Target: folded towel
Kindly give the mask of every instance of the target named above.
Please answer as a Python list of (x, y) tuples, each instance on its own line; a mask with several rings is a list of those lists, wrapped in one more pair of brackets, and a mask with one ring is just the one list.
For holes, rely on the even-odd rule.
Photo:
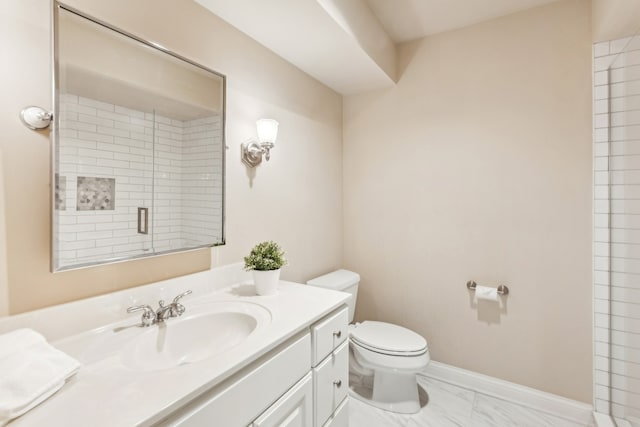
[(78, 361), (48, 344), (43, 336), (32, 330), (26, 329), (19, 329), (0, 336), (0, 427), (12, 419), (23, 414), (47, 399), (63, 386), (67, 378), (76, 373), (80, 365)]

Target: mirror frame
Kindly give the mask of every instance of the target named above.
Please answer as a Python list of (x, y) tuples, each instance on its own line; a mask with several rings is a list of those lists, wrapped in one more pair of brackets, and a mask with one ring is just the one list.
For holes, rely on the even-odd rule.
[[(118, 263), (171, 254), (187, 252), (225, 245), (226, 241), (226, 100), (226, 75), (211, 69), (174, 52), (157, 43), (146, 40), (87, 14), (58, 0), (53, 0), (52, 5), (51, 29), (52, 71), (52, 84), (53, 118), (50, 130), (50, 240), (50, 268), (52, 273), (68, 271)], [(136, 41), (215, 75), (222, 79), (222, 107), (221, 118), (222, 132), (221, 139), (222, 155), (221, 234), (221, 242), (180, 249), (175, 249), (131, 256), (106, 258), (104, 260), (61, 267), (56, 265), (56, 235), (58, 231), (58, 225), (55, 219), (55, 199), (56, 149), (59, 144), (59, 116), (60, 110), (59, 87), (59, 65), (58, 14), (60, 10), (67, 11)]]

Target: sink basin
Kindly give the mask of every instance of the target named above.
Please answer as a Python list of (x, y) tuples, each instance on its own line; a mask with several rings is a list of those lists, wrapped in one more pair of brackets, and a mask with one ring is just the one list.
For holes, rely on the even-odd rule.
[(175, 368), (180, 366), (197, 362), (220, 354), (242, 343), (258, 329), (270, 321), (271, 317), (269, 311), (260, 305), (244, 302), (218, 302), (191, 307), (187, 306), (187, 313), (181, 317), (169, 319), (165, 322), (149, 327), (132, 339), (130, 343), (123, 349), (122, 360), (126, 367), (140, 371), (155, 371)]

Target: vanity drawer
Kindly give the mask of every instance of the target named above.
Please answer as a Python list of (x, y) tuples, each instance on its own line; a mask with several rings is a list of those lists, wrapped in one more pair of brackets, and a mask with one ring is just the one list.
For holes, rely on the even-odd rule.
[(315, 426), (322, 426), (344, 400), (348, 393), (348, 363), (349, 353), (348, 342), (344, 342), (339, 348), (320, 363), (317, 367), (313, 368), (314, 396), (314, 414)]
[(345, 398), (333, 415), (326, 422), (322, 427), (349, 427), (349, 399)]
[(312, 366), (315, 366), (333, 351), (337, 347), (348, 339), (348, 307), (342, 309), (317, 323), (311, 327), (312, 345)]

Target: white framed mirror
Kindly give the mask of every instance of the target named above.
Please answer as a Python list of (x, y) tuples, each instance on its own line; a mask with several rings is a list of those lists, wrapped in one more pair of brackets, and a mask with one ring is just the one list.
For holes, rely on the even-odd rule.
[(52, 135), (52, 271), (60, 271), (224, 244), (225, 96), (226, 76), (86, 15), (60, 2), (54, 2), (54, 123)]

